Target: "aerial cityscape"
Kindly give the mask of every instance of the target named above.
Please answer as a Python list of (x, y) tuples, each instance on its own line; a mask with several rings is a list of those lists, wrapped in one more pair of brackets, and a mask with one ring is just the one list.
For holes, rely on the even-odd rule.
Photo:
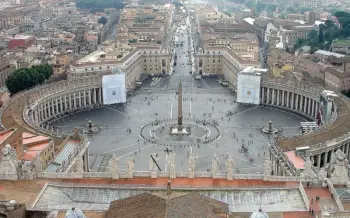
[(207, 218), (215, 217), (238, 218), (350, 218), (350, 0), (181, 0), (177, 1), (159, 0), (2, 0), (0, 6), (0, 217), (13, 218)]

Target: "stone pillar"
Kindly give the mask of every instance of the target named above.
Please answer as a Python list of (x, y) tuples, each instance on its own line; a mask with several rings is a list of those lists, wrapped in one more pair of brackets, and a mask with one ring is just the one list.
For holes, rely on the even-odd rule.
[(275, 105), (280, 106), (280, 91), (278, 88), (277, 93), (277, 104)]
[(100, 92), (100, 103), (102, 104), (103, 103), (103, 99), (102, 88), (99, 88)]
[(307, 99), (304, 95), (304, 102), (303, 109), (304, 113), (307, 113)]
[(270, 88), (267, 88), (267, 102), (265, 103), (269, 104), (270, 96)]
[(77, 106), (76, 93), (75, 91), (73, 96), (74, 98), (74, 108), (78, 107)]
[(317, 167), (320, 168), (321, 160), (321, 154), (318, 154), (317, 157)]
[(82, 104), (82, 95), (81, 91), (77, 92), (80, 94), (78, 94), (79, 98), (79, 107), (80, 107), (84, 106)]
[(311, 102), (312, 102), (310, 98), (308, 98), (308, 109), (307, 114), (310, 115), (311, 111)]
[(48, 119), (47, 118), (47, 107), (45, 106), (47, 106), (46, 102), (43, 106), (44, 112), (44, 120)]
[(315, 118), (317, 116), (318, 108), (318, 102), (316, 102), (315, 107)]
[(282, 94), (282, 105), (284, 108), (286, 104), (285, 103), (285, 92), (283, 89)]
[(91, 93), (93, 90), (94, 89), (90, 89), (88, 93), (88, 104), (91, 105), (92, 105), (92, 97)]
[(72, 104), (71, 93), (69, 93), (68, 99), (68, 103), (67, 107), (68, 105), (68, 110), (71, 110), (72, 108)]
[(66, 107), (66, 95), (65, 95), (62, 97), (61, 98), (60, 108), (61, 112), (59, 113), (63, 114), (64, 112), (63, 105), (64, 103)]
[(296, 97), (295, 102), (295, 110), (299, 110), (299, 95), (297, 94), (295, 94), (295, 99)]
[(59, 106), (59, 102), (61, 105), (62, 99), (61, 101), (61, 97), (56, 97), (55, 99), (56, 101), (56, 105), (55, 103), (56, 109), (56, 115), (60, 113)]
[(275, 105), (277, 103), (275, 102), (276, 98), (275, 89), (272, 89), (272, 105)]
[(315, 117), (315, 100), (312, 100), (312, 103), (311, 108), (312, 106), (311, 111), (311, 116), (314, 117)]
[(96, 90), (94, 87), (93, 92), (93, 104), (96, 104)]
[(290, 106), (290, 93), (288, 90), (287, 92), (286, 95), (287, 93), (286, 104), (287, 108), (291, 107)]
[(294, 108), (294, 98), (295, 94), (292, 92), (291, 91), (292, 98), (291, 107), (292, 111)]

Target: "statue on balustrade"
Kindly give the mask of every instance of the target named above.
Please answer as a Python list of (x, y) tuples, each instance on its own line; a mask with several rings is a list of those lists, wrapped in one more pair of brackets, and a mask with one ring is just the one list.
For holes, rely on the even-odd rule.
[(119, 179), (119, 172), (118, 168), (119, 158), (116, 158), (114, 154), (113, 155), (109, 162), (109, 166), (112, 176), (113, 179)]
[(309, 179), (314, 178), (314, 173), (312, 169), (312, 163), (310, 157), (306, 157), (306, 159), (304, 163), (304, 169), (301, 174), (301, 176), (302, 176)]
[(78, 156), (75, 157), (75, 172), (79, 173), (83, 173), (84, 171), (84, 163), (82, 157), (78, 155)]
[(264, 175), (268, 176), (272, 175), (273, 171), (272, 170), (272, 163), (268, 156), (265, 158), (264, 167)]
[(196, 157), (193, 153), (190, 153), (188, 159), (188, 168), (189, 176), (190, 178), (194, 178)]
[(133, 156), (131, 156), (127, 159), (126, 163), (127, 161), (127, 177), (129, 178), (133, 178), (134, 168), (135, 160)]
[(10, 146), (12, 145), (7, 144), (2, 150), (2, 151), (0, 154), (0, 179), (18, 180), (19, 169), (19, 167), (17, 155), (15, 150)]
[(327, 174), (327, 176), (332, 183), (335, 184), (345, 184), (349, 183), (349, 175), (348, 173), (350, 168), (348, 159), (347, 158), (346, 154), (345, 154), (339, 149), (334, 153), (332, 155), (330, 163), (326, 166)]
[(234, 162), (231, 156), (229, 156), (226, 160), (226, 165), (227, 175), (226, 173), (227, 180), (233, 180), (233, 174)]
[(176, 178), (176, 153), (174, 152), (170, 152), (167, 158), (167, 170), (169, 173), (169, 177), (172, 178)]
[(216, 154), (214, 154), (212, 161), (212, 172), (213, 176), (218, 174), (220, 169), (219, 159), (218, 158)]

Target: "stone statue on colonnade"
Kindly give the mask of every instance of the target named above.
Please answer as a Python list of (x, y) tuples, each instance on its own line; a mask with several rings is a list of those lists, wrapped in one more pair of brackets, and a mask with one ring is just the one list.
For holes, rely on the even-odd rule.
[(111, 174), (112, 174), (112, 178), (115, 179), (119, 179), (119, 171), (118, 166), (119, 162), (119, 158), (115, 157), (115, 154), (113, 154), (112, 157), (109, 162), (109, 166)]

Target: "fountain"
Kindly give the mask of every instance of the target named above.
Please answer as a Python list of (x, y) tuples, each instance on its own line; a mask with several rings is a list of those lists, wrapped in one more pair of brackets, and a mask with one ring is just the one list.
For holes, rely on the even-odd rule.
[(83, 127), (83, 133), (90, 135), (92, 135), (98, 133), (100, 129), (93, 124), (91, 120), (89, 120), (88, 123), (84, 129)]

